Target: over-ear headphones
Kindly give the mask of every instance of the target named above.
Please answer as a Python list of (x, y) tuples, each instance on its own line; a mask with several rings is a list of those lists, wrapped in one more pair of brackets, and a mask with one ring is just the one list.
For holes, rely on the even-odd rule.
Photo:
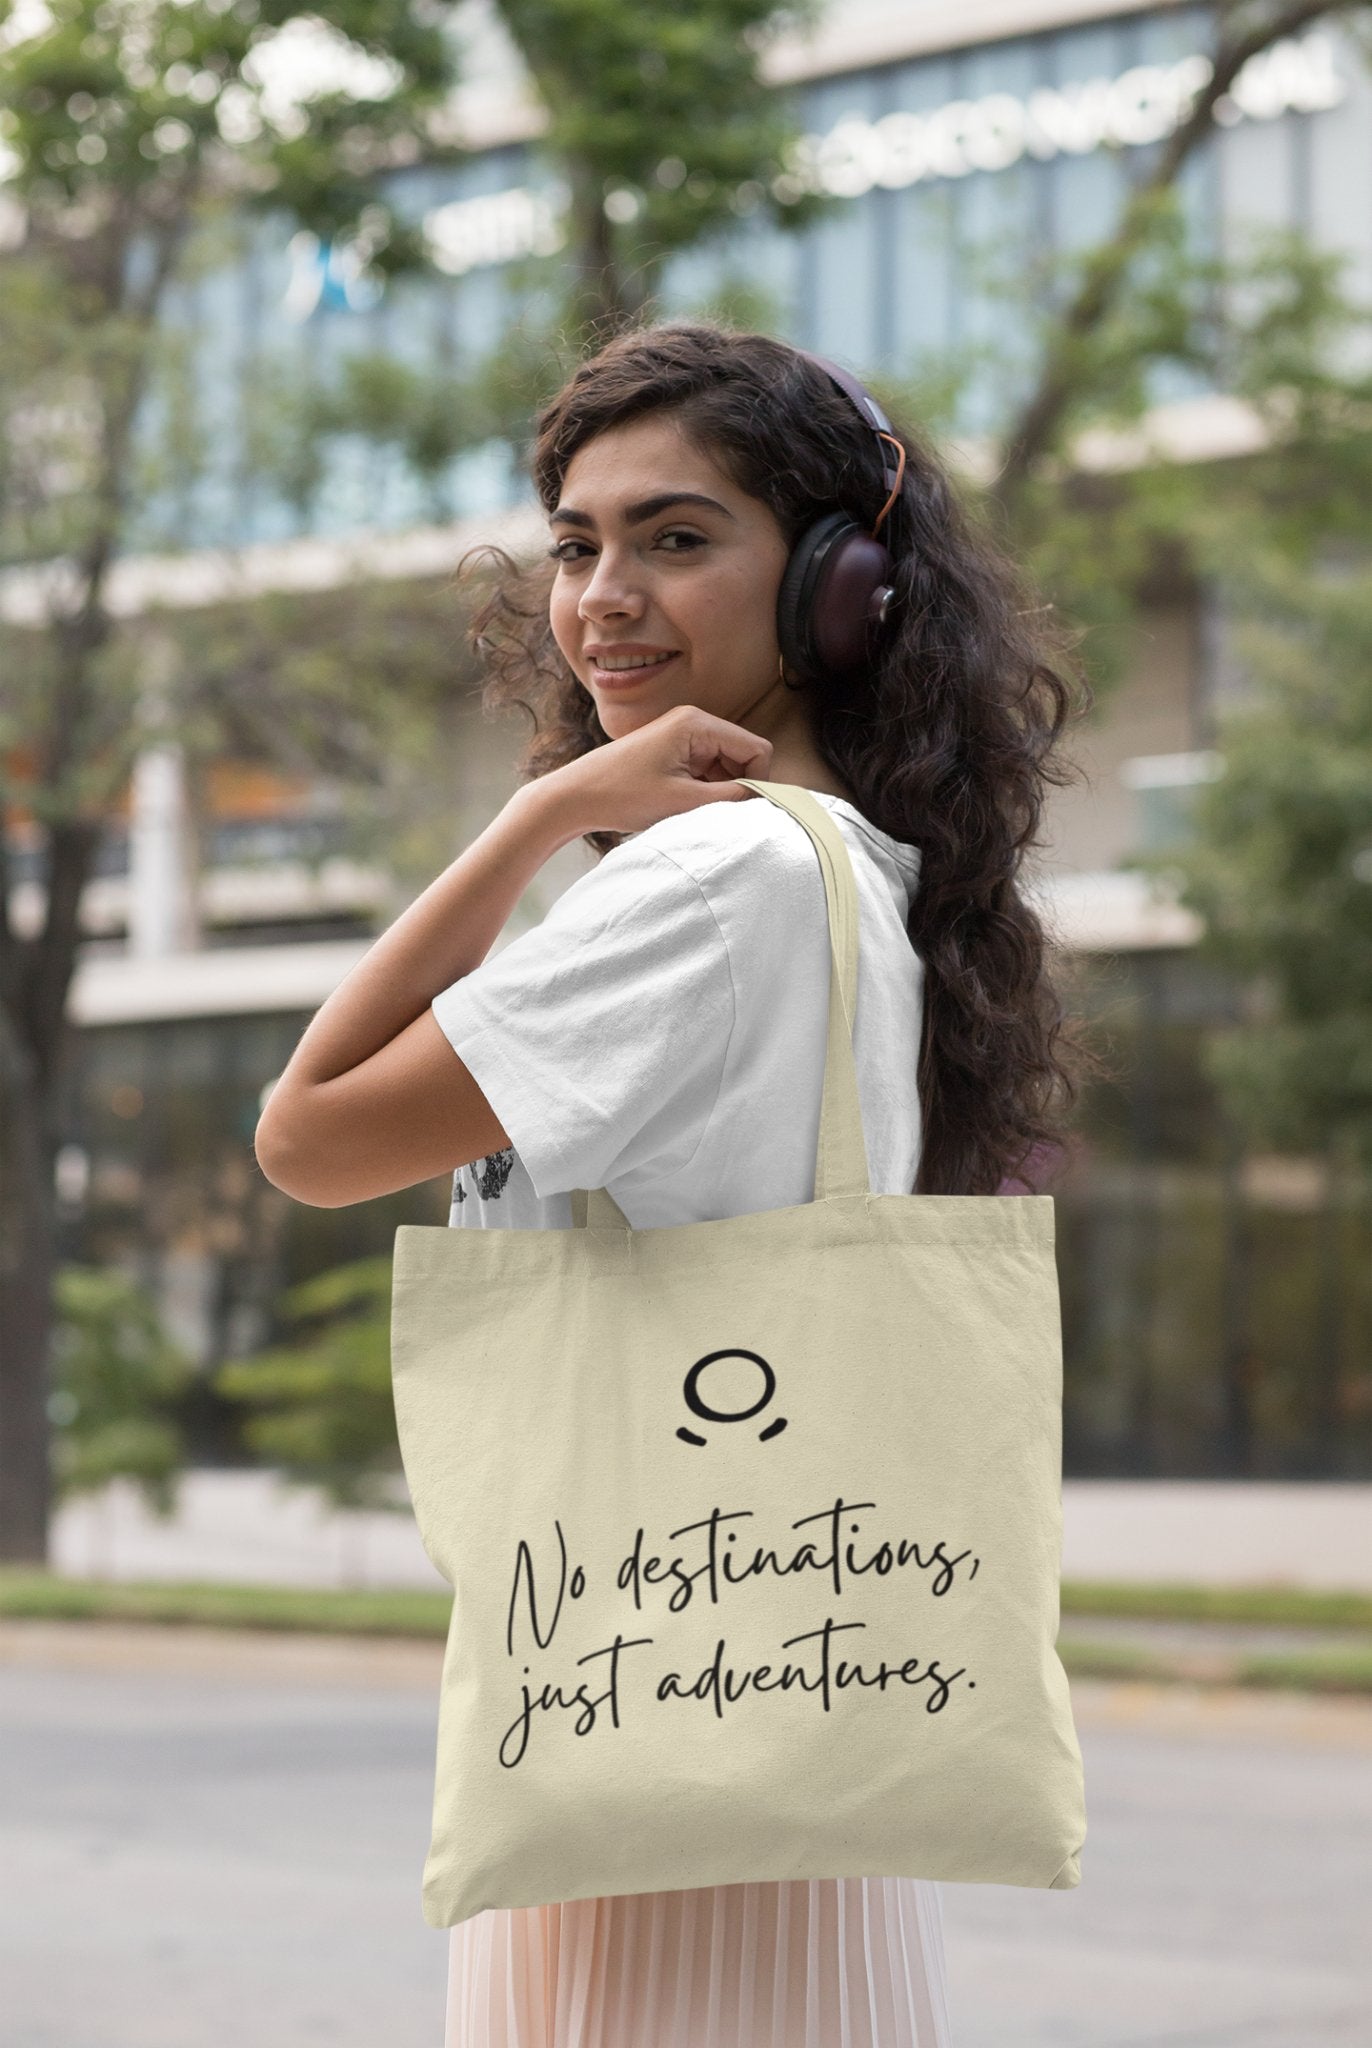
[(822, 370), (851, 401), (879, 440), (887, 498), (870, 532), (841, 510), (825, 514), (805, 529), (794, 544), (778, 591), (777, 626), (783, 673), (788, 670), (801, 682), (850, 674), (870, 660), (892, 600), (893, 559), (887, 545), (878, 537), (899, 493), (905, 469), (905, 451), (884, 411), (854, 376), (827, 359), (804, 351), (796, 351)]

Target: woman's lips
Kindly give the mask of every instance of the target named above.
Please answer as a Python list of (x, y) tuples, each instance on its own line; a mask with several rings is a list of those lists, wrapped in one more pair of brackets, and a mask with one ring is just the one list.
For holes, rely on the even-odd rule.
[(662, 658), (630, 669), (607, 669), (600, 667), (593, 657), (591, 664), (591, 678), (597, 688), (612, 691), (630, 689), (646, 680), (662, 673), (678, 655), (674, 650)]

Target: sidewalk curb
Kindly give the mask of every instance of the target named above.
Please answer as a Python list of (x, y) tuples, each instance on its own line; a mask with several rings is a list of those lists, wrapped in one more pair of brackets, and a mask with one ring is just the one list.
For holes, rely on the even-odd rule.
[(0, 1618), (0, 1676), (14, 1669), (83, 1671), (172, 1676), (224, 1675), (248, 1679), (266, 1678), (301, 1683), (421, 1687), (437, 1691), (445, 1647), (443, 1639), (140, 1622)]

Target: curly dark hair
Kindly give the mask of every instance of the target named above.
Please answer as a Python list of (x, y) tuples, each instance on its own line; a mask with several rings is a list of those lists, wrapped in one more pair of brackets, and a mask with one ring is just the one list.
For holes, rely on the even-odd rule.
[[(907, 468), (892, 519), (896, 594), (879, 658), (854, 681), (827, 680), (806, 699), (818, 751), (875, 826), (921, 849), (921, 870), (906, 929), (925, 969), (925, 1021), (918, 1076), (924, 1141), (915, 1193), (993, 1194), (1008, 1183), (1041, 1186), (1047, 1163), (1064, 1157), (1067, 1112), (1094, 1057), (1077, 1036), (1049, 976), (1045, 930), (1018, 885), (1023, 853), (1037, 842), (1046, 786), (1078, 778), (1056, 750), (1065, 726), (1093, 700), (1069, 639), (986, 528), (959, 500), (943, 465), (926, 441), (900, 427)], [(839, 508), (870, 528), (885, 498), (878, 442), (853, 405), (812, 359), (776, 338), (675, 320), (622, 332), (578, 366), (538, 418), (530, 467), (544, 509), (555, 508), (571, 458), (597, 434), (651, 413), (668, 413), (745, 491), (768, 505), (791, 543), (819, 515)], [(523, 570), (500, 549), (473, 551), (497, 567), (497, 580), (472, 617), (472, 641), (486, 668), (482, 706), (527, 710), (535, 726), (518, 771), (531, 780), (608, 741), (593, 700), (559, 652), (547, 619), (553, 564)], [(621, 842), (621, 834), (591, 831), (584, 838), (600, 854)]]

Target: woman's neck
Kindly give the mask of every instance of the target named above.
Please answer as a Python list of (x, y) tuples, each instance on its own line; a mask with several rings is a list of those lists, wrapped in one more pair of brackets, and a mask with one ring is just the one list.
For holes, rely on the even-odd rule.
[(806, 694), (788, 688), (778, 672), (747, 701), (732, 709), (729, 715), (740, 726), (771, 743), (773, 751), (768, 780), (791, 784), (814, 791), (835, 795), (857, 805), (855, 794), (826, 765), (816, 746)]
[(796, 785), (814, 792), (830, 794), (844, 799), (858, 807), (855, 793), (833, 774), (832, 770), (817, 755), (808, 750), (778, 746), (774, 751), (767, 778), (774, 782)]

